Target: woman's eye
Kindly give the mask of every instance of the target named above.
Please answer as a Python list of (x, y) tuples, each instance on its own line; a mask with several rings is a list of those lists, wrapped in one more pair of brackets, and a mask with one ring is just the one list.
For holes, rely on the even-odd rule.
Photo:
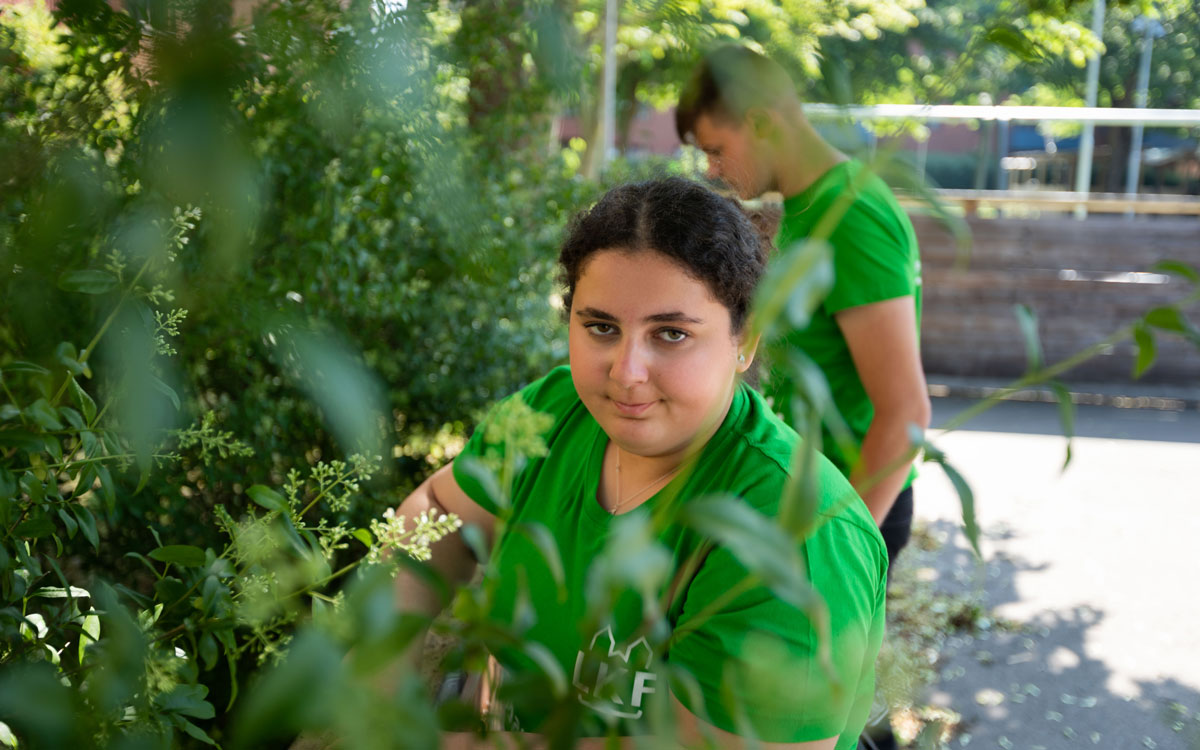
[(592, 323), (584, 325), (593, 335), (604, 336), (611, 335), (615, 330), (612, 325), (604, 323)]
[(686, 332), (676, 329), (665, 329), (659, 333), (659, 337), (663, 340), (669, 343), (678, 343), (683, 341), (689, 336)]

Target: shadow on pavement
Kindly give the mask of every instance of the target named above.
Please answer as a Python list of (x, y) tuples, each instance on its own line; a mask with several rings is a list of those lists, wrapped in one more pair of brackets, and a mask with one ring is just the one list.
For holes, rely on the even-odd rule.
[[(963, 717), (950, 747), (1062, 750), (1088, 747), (1137, 750), (1200, 750), (1200, 691), (1173, 679), (1136, 683), (1127, 696), (1109, 688), (1112, 670), (1087, 651), (1087, 632), (1105, 619), (1105, 612), (1086, 606), (1043, 613), (1027, 624), (981, 621), (976, 633), (949, 636), (938, 657), (938, 680), (929, 688), (928, 703), (953, 710)], [(988, 611), (998, 605), (1017, 601), (1016, 573), (1037, 569), (1024, 560), (998, 557), (983, 566), (972, 556), (958, 527), (948, 521), (936, 521), (925, 527), (935, 538), (947, 540), (936, 550), (906, 549), (900, 563), (913, 569), (939, 591), (955, 594), (978, 593), (981, 586)], [(992, 538), (1010, 532), (1000, 530)]]

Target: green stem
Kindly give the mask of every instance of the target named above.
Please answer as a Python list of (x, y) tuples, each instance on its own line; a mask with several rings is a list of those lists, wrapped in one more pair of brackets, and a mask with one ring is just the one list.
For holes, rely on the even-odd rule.
[(1113, 345), (1127, 339), (1132, 335), (1134, 324), (1127, 324), (1104, 339), (1055, 364), (1030, 373), (959, 413), (949, 420), (939, 433), (944, 435), (956, 430), (975, 417), (1026, 388), (1049, 380), (1092, 358)]
[[(149, 268), (154, 259), (152, 255), (142, 266), (130, 284), (126, 287), (117, 303), (78, 359), (79, 364), (85, 364), (102, 337), (113, 323), (142, 276)], [(56, 406), (64, 394), (73, 376), (69, 375), (64, 380), (59, 390), (51, 401), (51, 406)]]
[(313, 582), (300, 589), (294, 591), (283, 598), (289, 598), (309, 593), (314, 589), (322, 586), (336, 579), (349, 572), (362, 563), (362, 558), (356, 561), (348, 564), (342, 568), (321, 580)]
[(708, 603), (696, 616), (689, 619), (673, 631), (667, 645), (668, 650), (684, 637), (700, 627), (717, 612), (718, 612), (737, 598), (760, 583), (757, 575), (749, 574), (736, 585), (730, 588)]
[(298, 518), (302, 517), (324, 497), (333, 489), (344, 484), (346, 479), (353, 475), (354, 470), (350, 467), (346, 472), (336, 477), (315, 496), (296, 516)]

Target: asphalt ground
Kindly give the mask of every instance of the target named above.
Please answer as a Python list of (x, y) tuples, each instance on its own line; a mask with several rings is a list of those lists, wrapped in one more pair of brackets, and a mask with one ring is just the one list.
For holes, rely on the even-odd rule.
[(951, 636), (937, 658), (938, 679), (926, 699), (962, 716), (949, 747), (1024, 749), (1108, 748), (1200, 750), (1200, 411), (1189, 403), (1183, 410), (1078, 406), (1070, 466), (1063, 470), (1066, 449), (1056, 405), (1036, 402), (1003, 403), (953, 433), (942, 434), (935, 428), (973, 403), (963, 398), (935, 398), (932, 440), (973, 486), (982, 533), (982, 563), (973, 556), (961, 530), (961, 505), (950, 482), (938, 467), (925, 463), (915, 486), (916, 518), (943, 543), (937, 551), (905, 550), (900, 561), (944, 591), (979, 591), (997, 619), (1017, 627), (990, 627), (970, 636)]

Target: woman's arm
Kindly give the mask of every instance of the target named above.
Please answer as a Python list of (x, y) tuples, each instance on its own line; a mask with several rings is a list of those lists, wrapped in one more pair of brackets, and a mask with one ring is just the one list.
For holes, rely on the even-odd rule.
[[(482, 529), (490, 543), (495, 525), (495, 517), (477, 504), (460, 488), (454, 477), (451, 463), (438, 470), (402, 501), (396, 512), (397, 516), (405, 516), (407, 528), (415, 527), (417, 517), (424, 512), (436, 517), (451, 513), (456, 514), (465, 525), (474, 524)], [(464, 584), (471, 579), (477, 564), (474, 555), (464, 542), (461, 534), (450, 534), (432, 545), (429, 565), (451, 585)], [(409, 571), (402, 569), (397, 576), (395, 587), (398, 604), (406, 610), (431, 615), (439, 613), (439, 603), (435, 592)]]

